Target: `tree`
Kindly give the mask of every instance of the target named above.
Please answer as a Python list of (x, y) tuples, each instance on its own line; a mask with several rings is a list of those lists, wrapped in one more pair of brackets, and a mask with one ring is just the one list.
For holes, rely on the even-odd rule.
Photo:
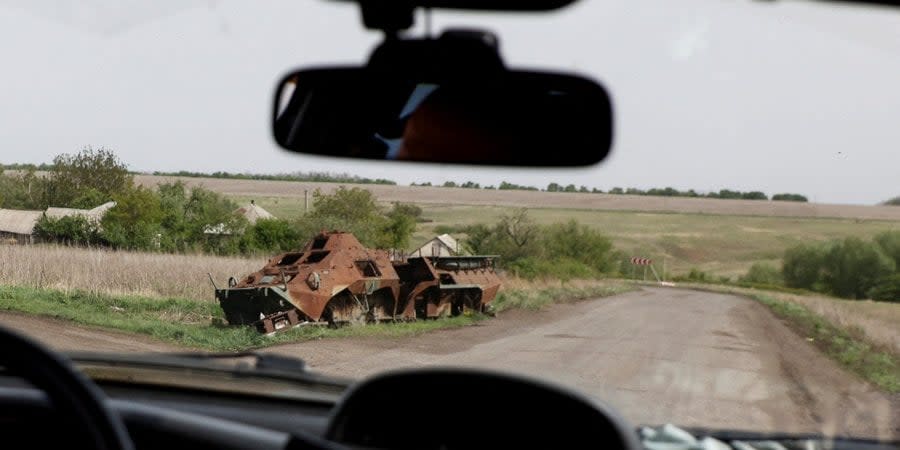
[(742, 193), (740, 198), (747, 200), (769, 200), (766, 194), (760, 191), (752, 191), (750, 192)]
[(392, 210), (385, 215), (378, 206), (374, 197), (370, 191), (355, 187), (350, 189), (340, 187), (330, 195), (324, 194), (317, 190), (314, 194), (314, 210), (300, 224), (301, 233), (310, 235), (325, 229), (338, 229), (353, 232), (362, 244), (379, 248), (405, 248), (411, 235), (415, 228), (415, 214), (421, 210), (413, 205), (395, 204)]
[(808, 198), (800, 194), (786, 193), (780, 193), (772, 196), (772, 201), (785, 201), (804, 202), (808, 202)]
[(550, 182), (552, 183), (549, 183), (546, 189), (547, 192), (559, 192), (563, 190), (562, 186), (555, 182)]
[(35, 234), (43, 240), (59, 243), (81, 245), (101, 243), (99, 230), (96, 224), (86, 217), (79, 215), (65, 216), (58, 218), (53, 218), (43, 215), (38, 221), (35, 227)]
[(900, 206), (900, 196), (898, 196), (884, 202), (883, 204), (885, 205), (892, 206)]
[(564, 192), (576, 192), (577, 190), (575, 185), (573, 184), (569, 184), (564, 188)]
[(240, 247), (246, 253), (257, 251), (273, 252), (286, 251), (292, 250), (300, 247), (306, 237), (300, 236), (296, 228), (292, 226), (290, 222), (280, 219), (260, 219), (252, 226), (248, 227), (241, 239)]
[(878, 279), (873, 287), (873, 288), (868, 291), (868, 297), (874, 300), (888, 301), (895, 302), (900, 302), (900, 272)]
[(820, 246), (806, 245), (801, 244), (787, 249), (783, 257), (782, 264), (782, 275), (785, 283), (788, 287), (815, 290), (818, 286), (822, 279), (826, 249)]
[(400, 214), (408, 216), (412, 218), (416, 222), (421, 221), (423, 211), (421, 207), (417, 205), (410, 203), (406, 203), (394, 202), (392, 208), (393, 208), (389, 214), (389, 215), (396, 214)]
[(81, 204), (77, 206), (84, 206), (85, 198), (102, 203), (111, 199), (117, 194), (122, 192), (132, 185), (133, 180), (127, 169), (127, 165), (122, 161), (110, 150), (103, 148), (95, 150), (88, 146), (75, 154), (62, 154), (55, 157), (47, 178), (46, 195), (46, 203), (51, 206), (61, 206), (76, 207), (76, 201), (80, 198)]
[(324, 194), (318, 189), (313, 192), (313, 210), (309, 216), (313, 218), (323, 218), (336, 219), (351, 224), (368, 221), (379, 215), (379, 209), (375, 198), (370, 191), (357, 187), (348, 188), (341, 186), (331, 194)]
[(624, 194), (624, 190), (620, 187), (614, 187), (608, 192), (611, 194), (620, 195)]
[(875, 236), (874, 241), (886, 255), (890, 257), (894, 260), (895, 266), (900, 271), (900, 230), (888, 230), (890, 231), (885, 231)]
[(238, 236), (244, 233), (248, 225), (245, 218), (233, 213), (238, 205), (222, 195), (198, 186), (188, 189), (182, 181), (158, 185), (158, 194), (162, 215), (160, 222), (161, 230), (160, 248), (171, 251), (180, 251), (196, 248), (217, 253), (226, 253), (232, 251), (228, 245), (238, 240)]
[(37, 175), (34, 168), (27, 168), (24, 173), (18, 174), (0, 174), (0, 208), (41, 210), (46, 209), (47, 205), (45, 197), (46, 185), (46, 179)]
[(164, 216), (159, 197), (154, 191), (141, 187), (131, 187), (115, 195), (116, 206), (108, 211), (101, 220), (102, 234), (103, 238), (112, 245), (116, 247), (131, 249), (152, 249), (159, 248), (161, 234), (162, 230), (161, 223)]
[(617, 260), (611, 240), (598, 231), (581, 224), (574, 219), (562, 224), (552, 224), (543, 231), (540, 247), (544, 250), (544, 257), (550, 260), (569, 260), (576, 261), (594, 270), (598, 273), (607, 273), (616, 270)]
[(442, 187), (449, 187), (453, 188), (454, 187), (458, 187), (456, 182), (451, 181), (447, 181), (443, 183)]
[(405, 250), (409, 245), (409, 241), (412, 234), (415, 230), (415, 221), (412, 216), (404, 214), (390, 214), (387, 219), (383, 224), (375, 244), (376, 248), (391, 249), (398, 249)]
[(896, 268), (892, 259), (883, 253), (877, 245), (854, 237), (849, 237), (832, 246), (826, 254), (824, 260), (824, 275), (823, 279), (830, 292), (836, 296), (848, 298), (866, 298), (868, 291), (874, 287), (879, 279), (892, 275)]

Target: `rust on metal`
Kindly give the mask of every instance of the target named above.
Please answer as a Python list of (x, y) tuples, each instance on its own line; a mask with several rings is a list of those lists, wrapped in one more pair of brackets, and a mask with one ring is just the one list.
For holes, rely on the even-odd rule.
[(215, 288), (215, 294), (230, 325), (254, 325), (260, 332), (272, 333), (299, 325), (334, 325), (386, 321), (411, 320), (461, 314), (467, 311), (484, 312), (500, 287), (500, 280), (494, 269), (494, 256), (398, 258), (395, 253), (365, 248), (351, 233), (333, 231), (316, 234), (300, 251), (283, 253), (271, 258), (263, 268), (239, 280), (230, 280), (226, 289)]

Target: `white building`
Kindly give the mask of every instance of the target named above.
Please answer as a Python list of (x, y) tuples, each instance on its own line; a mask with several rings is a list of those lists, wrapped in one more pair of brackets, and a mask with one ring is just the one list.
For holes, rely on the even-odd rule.
[(410, 257), (427, 256), (455, 256), (463, 254), (458, 241), (448, 234), (442, 234), (431, 239), (409, 254)]

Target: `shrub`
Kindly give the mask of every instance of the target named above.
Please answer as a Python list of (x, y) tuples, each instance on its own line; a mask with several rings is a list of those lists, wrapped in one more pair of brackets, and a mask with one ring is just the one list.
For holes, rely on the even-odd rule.
[(782, 275), (786, 287), (815, 290), (822, 287), (820, 285), (822, 278), (826, 250), (823, 246), (809, 245), (799, 245), (787, 249), (783, 257), (782, 266)]
[(739, 278), (739, 282), (767, 285), (779, 285), (783, 284), (782, 274), (777, 268), (769, 264), (763, 263), (754, 263), (745, 275)]
[(785, 201), (804, 202), (808, 202), (808, 198), (800, 194), (786, 193), (781, 193), (773, 195), (772, 200), (775, 201)]
[(885, 255), (877, 245), (853, 237), (849, 237), (832, 246), (826, 254), (824, 260), (824, 267), (823, 280), (830, 293), (841, 297), (852, 298), (866, 298), (869, 290), (875, 287), (876, 280), (893, 274), (895, 270), (895, 265), (892, 259)]
[(874, 300), (888, 301), (893, 302), (900, 302), (900, 273), (895, 273), (892, 275), (878, 279), (873, 287), (868, 292), (868, 297)]
[(880, 233), (873, 239), (883, 252), (894, 260), (896, 270), (900, 270), (900, 230), (891, 230)]
[(96, 244), (101, 242), (100, 235), (97, 225), (84, 216), (76, 215), (57, 218), (51, 218), (44, 215), (39, 220), (35, 227), (35, 234), (43, 240), (50, 241), (57, 243), (81, 245)]
[(240, 247), (243, 252), (248, 253), (259, 251), (272, 252), (287, 251), (299, 248), (304, 242), (305, 236), (300, 236), (297, 230), (292, 226), (290, 222), (280, 219), (259, 219), (253, 226), (249, 227), (242, 237)]

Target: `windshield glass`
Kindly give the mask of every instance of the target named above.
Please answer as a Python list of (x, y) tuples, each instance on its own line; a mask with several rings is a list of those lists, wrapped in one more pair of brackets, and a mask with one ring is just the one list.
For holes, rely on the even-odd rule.
[[(0, 322), (64, 351), (134, 353), (260, 350), (303, 359), (311, 370), (344, 378), (360, 378), (393, 368), (444, 365), (495, 369), (550, 379), (611, 405), (634, 425), (659, 425), (889, 439), (900, 439), (900, 126), (898, 10), (804, 2), (584, 1), (548, 15), (433, 12), (432, 29), (484, 27), (494, 32), (507, 65), (573, 72), (604, 82), (613, 99), (616, 120), (613, 152), (598, 166), (578, 169), (488, 168), (301, 156), (278, 149), (267, 126), (275, 83), (290, 67), (363, 63), (382, 35), (363, 29), (355, 5), (323, 1), (134, 3), (122, 8), (91, 1), (68, 6), (41, 2), (3, 2), (0, 29), (6, 47), (0, 95)], [(410, 117), (437, 87), (421, 83), (403, 105), (399, 119)], [(399, 138), (376, 135), (391, 159), (403, 157)], [(166, 377), (156, 366), (148, 384)], [(410, 35), (425, 33), (421, 19)]]

